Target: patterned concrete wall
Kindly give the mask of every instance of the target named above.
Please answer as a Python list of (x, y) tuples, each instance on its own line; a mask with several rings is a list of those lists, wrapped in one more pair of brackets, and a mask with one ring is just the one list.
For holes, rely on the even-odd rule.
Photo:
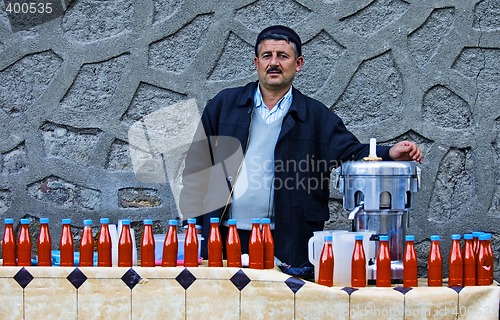
[[(266, 1), (262, 0), (206, 1), (184, 0), (77, 0), (64, 2), (59, 15), (35, 26), (21, 27), (6, 12), (8, 0), (0, 4), (0, 217), (50, 217), (53, 236), (58, 237), (61, 217), (73, 218), (75, 234), (79, 233), (82, 219), (109, 216), (113, 221), (126, 217), (139, 229), (143, 218), (154, 218), (156, 231), (163, 231), (166, 219), (178, 216), (172, 186), (164, 179), (144, 179), (136, 175), (129, 146), (129, 128), (170, 105), (193, 99), (201, 110), (208, 99), (225, 87), (242, 85), (257, 78), (252, 62), (254, 40), (261, 29), (272, 24), (284, 24), (296, 28), (304, 43), (305, 67), (295, 80), (296, 87), (326, 104), (341, 116), (349, 128), (364, 142), (373, 136), (386, 145), (405, 138), (419, 142), (425, 153), (422, 189), (416, 196), (409, 229), (417, 238), (421, 270), (424, 275), (429, 235), (436, 233), (443, 237), (443, 251), (447, 257), (450, 234), (482, 230), (493, 232), (498, 280), (500, 260), (500, 117), (498, 84), (500, 80), (500, 0), (441, 0), (437, 1), (393, 0), (296, 0)], [(332, 191), (330, 228), (347, 228), (348, 224), (340, 195)], [(176, 115), (179, 129), (189, 123), (182, 112)], [(162, 153), (166, 164), (175, 154)], [(199, 116), (189, 114), (189, 121)], [(169, 175), (177, 177), (180, 169)]]

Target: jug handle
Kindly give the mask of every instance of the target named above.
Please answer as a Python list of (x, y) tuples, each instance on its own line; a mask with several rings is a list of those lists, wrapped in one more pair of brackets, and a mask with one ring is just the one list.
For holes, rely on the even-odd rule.
[(314, 260), (314, 256), (313, 252), (314, 246), (314, 240), (317, 238), (313, 236), (313, 237), (310, 238), (308, 242), (308, 258), (311, 264), (316, 265), (317, 263), (318, 262)]

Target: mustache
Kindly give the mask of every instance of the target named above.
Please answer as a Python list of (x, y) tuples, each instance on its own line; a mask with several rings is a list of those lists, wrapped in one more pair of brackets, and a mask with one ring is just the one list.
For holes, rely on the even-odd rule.
[(273, 66), (269, 67), (266, 71), (266, 73), (268, 73), (276, 71), (280, 73), (282, 73), (282, 71), (279, 67), (275, 66)]

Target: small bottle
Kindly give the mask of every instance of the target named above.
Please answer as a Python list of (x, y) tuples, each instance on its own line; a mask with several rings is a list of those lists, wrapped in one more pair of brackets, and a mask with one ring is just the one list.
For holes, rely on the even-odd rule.
[(49, 221), (49, 218), (40, 218), (40, 228), (37, 246), (38, 250), (38, 266), (52, 266), (52, 243), (48, 225)]
[(242, 268), (241, 252), (242, 254), (241, 248), (241, 244), (237, 228), (237, 219), (229, 219), (228, 222), (229, 227), (228, 229), (228, 233), (226, 241), (226, 245), (227, 267), (235, 267)]
[(80, 242), (80, 259), (79, 266), (85, 267), (86, 266), (94, 266), (94, 238), (92, 232), (92, 220), (86, 219), (82, 221), (84, 225), (82, 235)]
[(448, 286), (451, 287), (459, 287), (463, 286), (463, 261), (462, 252), (460, 244), (460, 240), (461, 236), (458, 234), (454, 234), (451, 236), (452, 240), (448, 262), (449, 269)]
[(71, 232), (71, 219), (62, 219), (62, 231), (60, 239), (60, 266), (64, 267), (67, 266), (74, 266), (74, 247), (73, 236)]
[(98, 267), (112, 267), (112, 243), (110, 234), (109, 229), (109, 218), (100, 218), (100, 225), (101, 223), (100, 229), (97, 248), (98, 254)]
[(185, 236), (184, 249), (184, 267), (198, 267), (198, 236), (196, 228), (196, 219), (188, 219), (188, 226), (187, 231)]
[(164, 242), (163, 246), (162, 261), (162, 267), (173, 267), (177, 266), (178, 250), (178, 243), (177, 230), (178, 220), (171, 219), (168, 223), (169, 226), (167, 232)]
[(382, 234), (379, 238), (379, 244), (377, 257), (376, 264), (376, 287), (391, 287), (391, 261), (389, 249), (388, 244), (388, 236)]
[(428, 257), (428, 287), (437, 286), (442, 286), (442, 257), (440, 249), (440, 235), (431, 235), (430, 240), (431, 238), (431, 245)]
[(261, 220), (262, 226), (262, 236), (264, 244), (264, 269), (274, 269), (274, 242), (270, 224), (271, 224), (271, 218), (264, 218)]
[(363, 245), (363, 235), (355, 235), (355, 242), (351, 262), (351, 287), (366, 287), (366, 259), (364, 250)]
[(20, 219), (21, 226), (17, 244), (18, 266), (31, 266), (31, 256), (32, 244), (29, 229), (30, 219)]
[(262, 240), (260, 226), (260, 218), (256, 218), (251, 220), (252, 224), (252, 227), (249, 242), (249, 248), (248, 246), (249, 254), (249, 268), (256, 269), (264, 269), (264, 244)]
[(418, 287), (418, 264), (415, 247), (414, 246), (414, 239), (415, 239), (413, 235), (408, 235), (405, 237), (406, 243), (404, 254), (403, 265), (403, 286), (406, 288), (414, 287)]
[(465, 241), (463, 255), (464, 268), (463, 271), (463, 281), (464, 286), (476, 286), (476, 259), (474, 251), (474, 242), (472, 234), (464, 234), (464, 239)]
[(491, 285), (492, 283), (490, 276), (493, 265), (492, 262), (494, 261), (490, 255), (489, 248), (489, 243), (491, 238), (490, 234), (485, 233), (479, 236), (479, 247), (478, 258), (476, 262), (476, 277), (477, 275), (476, 281), (478, 286), (482, 286)]
[(4, 233), (2, 241), (3, 265), (4, 266), (16, 266), (16, 242), (15, 235), (13, 227), (14, 219), (10, 218), (4, 220), (5, 225), (4, 229)]
[(317, 283), (321, 285), (332, 287), (333, 285), (334, 256), (332, 242), (332, 235), (324, 235), (324, 242), (322, 250), (319, 259), (319, 264), (318, 279)]
[(141, 267), (155, 267), (155, 243), (152, 228), (152, 219), (145, 219), (143, 222), (143, 228), (144, 226), (140, 249), (141, 253)]
[(213, 216), (210, 220), (210, 230), (208, 246), (208, 267), (223, 267), (222, 244), (221, 236), (219, 228), (219, 218)]
[(132, 240), (130, 228), (130, 220), (126, 219), (122, 219), (122, 226), (119, 240), (118, 245), (118, 267), (132, 267)]

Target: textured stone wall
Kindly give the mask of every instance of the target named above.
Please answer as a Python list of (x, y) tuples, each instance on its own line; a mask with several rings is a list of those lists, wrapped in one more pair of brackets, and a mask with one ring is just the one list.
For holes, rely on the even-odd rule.
[[(493, 232), (498, 281), (500, 266), (500, 97), (498, 86), (500, 79), (500, 0), (445, 0), (441, 1), (383, 0), (266, 1), (262, 0), (208, 1), (182, 0), (75, 0), (50, 21), (27, 28), (14, 27), (16, 22), (7, 15), (4, 1), (0, 6), (0, 218), (51, 217), (53, 237), (58, 238), (61, 218), (71, 218), (78, 238), (82, 219), (108, 216), (113, 220), (131, 218), (139, 232), (144, 218), (154, 218), (157, 232), (163, 231), (167, 219), (178, 216), (174, 194), (176, 189), (165, 177), (177, 179), (182, 167), (172, 169), (171, 163), (183, 148), (164, 153), (145, 151), (149, 165), (167, 163), (159, 172), (145, 166), (143, 177), (132, 162), (129, 129), (150, 119), (173, 104), (193, 99), (201, 110), (209, 98), (225, 87), (241, 85), (256, 79), (252, 58), (255, 38), (261, 29), (272, 24), (284, 24), (295, 28), (301, 37), (306, 64), (294, 83), (297, 88), (323, 102), (342, 117), (349, 128), (363, 141), (375, 136), (384, 145), (407, 139), (419, 142), (425, 153), (422, 187), (415, 200), (409, 231), (416, 235), (422, 275), (426, 275), (425, 264), (430, 234), (441, 234), (446, 259), (451, 234), (482, 230)], [(332, 190), (330, 228), (348, 228), (347, 214), (342, 208), (341, 195)], [(180, 130), (199, 117), (181, 112), (177, 124)], [(162, 129), (175, 139), (189, 139), (171, 127)]]

